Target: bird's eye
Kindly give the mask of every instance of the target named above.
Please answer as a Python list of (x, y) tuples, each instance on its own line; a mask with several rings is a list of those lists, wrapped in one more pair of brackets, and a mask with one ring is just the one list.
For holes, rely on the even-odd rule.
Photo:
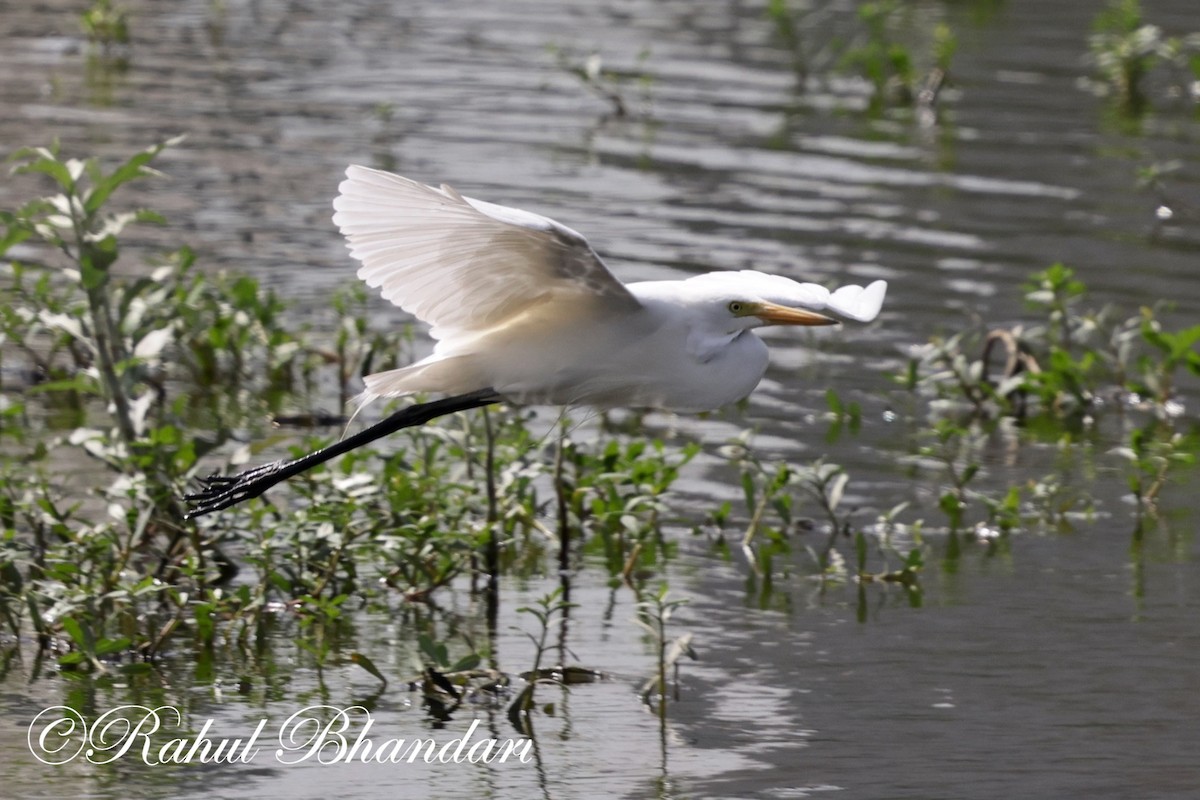
[(743, 304), (738, 301), (733, 301), (729, 303), (728, 308), (729, 311), (734, 314), (740, 314), (743, 310)]

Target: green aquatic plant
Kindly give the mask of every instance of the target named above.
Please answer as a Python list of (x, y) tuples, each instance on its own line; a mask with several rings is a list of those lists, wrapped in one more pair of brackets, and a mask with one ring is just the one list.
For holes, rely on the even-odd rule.
[(449, 645), (429, 632), (420, 632), (417, 637), (422, 666), (420, 679), (411, 682), (421, 690), (425, 707), (433, 718), (442, 721), (449, 719), (455, 710), (465, 702), (475, 687), (493, 691), (497, 688), (497, 676), (489, 671), (478, 669), (488, 653), (477, 651), (471, 641), (466, 639), (467, 653), (457, 657), (451, 657)]
[(134, 479), (114, 482), (104, 494), (108, 515), (99, 521), (87, 520), (79, 502), (68, 499), (38, 464), (26, 463), (24, 475), (0, 474), (0, 607), (5, 624), (14, 636), (24, 638), (26, 623), (31, 627), (40, 652), (55, 654), (61, 668), (105, 670), (109, 667), (129, 669), (135, 660), (155, 659), (183, 616), (189, 614), (187, 593), (211, 579), (196, 558), (181, 559), (169, 546), (169, 540), (155, 536), (153, 506), (144, 499), (145, 485)]
[(1115, 94), (1125, 109), (1136, 112), (1145, 105), (1143, 80), (1157, 62), (1169, 53), (1160, 27), (1143, 23), (1140, 0), (1112, 0), (1097, 16), (1093, 24), (1094, 32), (1088, 41), (1094, 63), (1109, 90)]
[(870, 545), (868, 535), (861, 530), (855, 533), (856, 579), (858, 592), (857, 603), (858, 622), (867, 622), (867, 596), (866, 589), (868, 585), (898, 586), (903, 589), (912, 607), (920, 607), (924, 593), (918, 577), (924, 566), (924, 554), (922, 548), (918, 546), (911, 548), (906, 555), (899, 556), (899, 566), (893, 566), (893, 561), (898, 554), (882, 539), (876, 539), (876, 547), (884, 568), (875, 570), (868, 569)]
[(668, 672), (674, 670), (676, 696), (678, 700), (678, 671), (680, 658), (686, 656), (694, 660), (697, 656), (691, 645), (693, 636), (689, 633), (673, 638), (668, 636), (667, 627), (677, 610), (689, 602), (687, 598), (670, 599), (668, 586), (664, 583), (653, 593), (639, 592), (634, 622), (648, 634), (655, 651), (655, 673), (644, 682), (639, 693), (643, 701), (655, 708), (661, 720), (666, 718), (668, 702)]
[[(75, 412), (71, 423), (80, 425), (70, 436), (38, 437), (21, 472), (7, 469), (3, 478), (11, 511), (6, 517), (5, 571), (10, 588), (18, 586), (43, 647), (53, 647), (53, 634), (65, 632), (78, 649), (65, 655), (62, 665), (101, 667), (101, 658), (128, 650), (145, 655), (156, 650), (152, 629), (159, 615), (142, 612), (148, 595), (170, 607), (170, 585), (201, 586), (228, 577), (233, 568), (216, 543), (183, 526), (175, 495), (196, 464), (199, 449), (182, 435), (177, 406), (167, 402), (164, 388), (168, 354), (175, 336), (174, 322), (144, 294), (152, 280), (132, 281), (115, 278), (122, 231), (130, 224), (162, 221), (150, 210), (111, 211), (110, 197), (126, 183), (154, 173), (148, 165), (170, 142), (147, 149), (108, 171), (95, 160), (62, 159), (55, 148), (27, 148), (13, 154), (17, 173), (48, 175), (55, 193), (0, 214), (5, 230), (0, 242), (0, 257), (20, 243), (40, 243), (47, 261), (9, 260), (12, 305), (0, 319), (0, 334), (26, 362), (31, 380), (25, 397), (61, 398)], [(52, 451), (62, 447), (86, 454), (113, 472), (112, 483), (94, 493), (109, 513), (97, 523), (81, 516), (79, 502), (63, 503), (52, 498), (63, 496), (43, 465)], [(108, 424), (85, 426), (89, 409), (108, 409)], [(33, 537), (16, 535), (25, 525)]]
[(12, 158), (17, 173), (42, 173), (52, 178), (58, 193), (30, 202), (16, 212), (4, 212), (0, 217), (7, 230), (0, 244), (0, 256), (13, 245), (35, 236), (65, 256), (81, 295), (86, 316), (82, 324), (59, 315), (38, 315), (47, 326), (80, 342), (71, 352), (94, 363), (98, 377), (92, 385), (80, 384), (115, 406), (115, 421), (122, 440), (128, 445), (137, 438), (143, 420), (134, 418), (146, 387), (134, 385), (160, 355), (168, 337), (153, 329), (121, 330), (116, 313), (121, 304), (111, 293), (112, 268), (119, 256), (119, 236), (130, 223), (161, 222), (161, 216), (144, 209), (114, 213), (107, 208), (109, 197), (125, 183), (153, 173), (147, 165), (172, 141), (141, 152), (106, 174), (96, 160), (60, 159), (55, 149), (33, 148), (18, 150)]
[(569, 610), (578, 605), (562, 599), (563, 591), (560, 587), (540, 597), (533, 605), (518, 608), (516, 612), (533, 617), (538, 626), (538, 634), (522, 631), (534, 645), (534, 656), (532, 668), (523, 674), (527, 684), (509, 706), (508, 717), (521, 733), (531, 731), (530, 715), (534, 707), (537, 687), (541, 684), (568, 686), (564, 678), (565, 666), (560, 663), (556, 668), (545, 669), (543, 663), (550, 646), (550, 631), (559, 630), (567, 623)]
[(982, 467), (977, 456), (985, 433), (977, 426), (964, 426), (946, 418), (937, 421), (927, 433), (929, 443), (919, 446), (918, 455), (932, 463), (938, 464), (949, 484), (938, 498), (938, 507), (946, 516), (951, 533), (957, 533), (966, 527), (967, 513), (970, 508), (974, 493), (968, 488), (979, 474)]
[(1144, 516), (1157, 517), (1159, 496), (1166, 485), (1172, 472), (1184, 466), (1194, 465), (1200, 448), (1200, 436), (1173, 430), (1168, 426), (1156, 421), (1147, 427), (1132, 429), (1126, 444), (1115, 451), (1128, 462), (1128, 484), (1136, 503), (1136, 511), (1139, 522)]
[(1025, 417), (1029, 398), (1035, 400), (1037, 413), (1060, 419), (1079, 419), (1099, 413), (1103, 407), (1148, 400), (1160, 414), (1170, 414), (1175, 407), (1175, 388), (1180, 370), (1200, 375), (1200, 325), (1174, 331), (1165, 328), (1155, 309), (1142, 308), (1135, 316), (1122, 319), (1111, 305), (1097, 310), (1085, 308), (1086, 287), (1071, 268), (1056, 264), (1034, 274), (1024, 288), (1026, 304), (1040, 319), (1007, 328), (959, 332), (947, 338), (936, 337), (920, 350), (897, 381), (913, 390), (965, 410), (975, 418)]
[(880, 105), (890, 102), (905, 104), (912, 102), (916, 73), (910, 49), (895, 39), (892, 28), (895, 18), (902, 6), (894, 0), (862, 3), (858, 8), (858, 17), (865, 29), (866, 42), (848, 51), (843, 58), (844, 65), (857, 69), (870, 83), (873, 89), (872, 103)]
[[(747, 444), (748, 434), (743, 434), (739, 441), (723, 448), (724, 454), (739, 466), (748, 524), (741, 541), (742, 549), (757, 576), (764, 579), (764, 589), (769, 595), (774, 561), (792, 550), (792, 537), (821, 528), (828, 533), (819, 545), (806, 545), (804, 549), (811, 561), (814, 572), (822, 587), (854, 580), (864, 583), (899, 584), (919, 596), (920, 588), (915, 576), (924, 561), (919, 544), (901, 554), (892, 545), (887, 532), (895, 528), (894, 516), (909, 505), (907, 501), (898, 505), (883, 517), (878, 529), (877, 546), (886, 565), (881, 569), (869, 570), (866, 565), (864, 530), (853, 522), (857, 508), (848, 508), (844, 498), (851, 477), (844, 467), (820, 458), (805, 466), (783, 462), (773, 464), (762, 461)], [(709, 514), (705, 525), (696, 527), (696, 532), (716, 530), (723, 543), (723, 531), (733, 516), (732, 504), (726, 501)], [(856, 551), (857, 571), (851, 571), (848, 559), (838, 548), (840, 542), (850, 543)], [(807, 503), (815, 506), (816, 519), (801, 518)], [(903, 563), (897, 570), (889, 565), (897, 559)]]
[(977, 329), (932, 340), (896, 380), (931, 399), (940, 415), (932, 429), (934, 441), (921, 447), (921, 456), (941, 463), (950, 484), (938, 500), (953, 532), (965, 528), (971, 506), (987, 515), (975, 523), (976, 530), (1003, 533), (1020, 528), (1028, 518), (1058, 530), (1090, 510), (1094, 500), (1054, 475), (997, 494), (975, 491), (972, 484), (981, 467), (968, 442), (978, 440), (980, 427), (1019, 423), (1066, 446), (1088, 435), (1104, 418), (1127, 413), (1151, 416), (1150, 428), (1135, 428), (1126, 445), (1115, 450), (1130, 464), (1129, 485), (1141, 517), (1154, 515), (1158, 495), (1177, 466), (1188, 463), (1194, 452), (1189, 434), (1179, 428), (1187, 406), (1179, 384), (1188, 376), (1200, 376), (1200, 325), (1171, 330), (1164, 321), (1167, 307), (1139, 309), (1134, 316), (1123, 317), (1115, 307), (1088, 308), (1086, 287), (1072, 268), (1057, 263), (1032, 275), (1024, 287), (1026, 304), (1036, 318), (1009, 328)]
[(1141, 114), (1148, 104), (1146, 81), (1159, 64), (1169, 65), (1176, 73), (1184, 75), (1182, 83), (1191, 83), (1194, 88), (1176, 92), (1200, 102), (1200, 95), (1195, 91), (1194, 82), (1200, 79), (1200, 31), (1174, 37), (1166, 35), (1162, 28), (1145, 20), (1140, 0), (1111, 0), (1097, 15), (1088, 41), (1091, 59), (1102, 81), (1098, 85), (1101, 91), (1114, 97), (1124, 113), (1136, 116)]
[(117, 46), (129, 45), (130, 41), (129, 11), (124, 6), (116, 5), (110, 0), (93, 0), (92, 4), (81, 16), (82, 27), (90, 42), (100, 45), (106, 52)]
[(1152, 348), (1150, 352), (1140, 355), (1137, 360), (1138, 376), (1125, 382), (1128, 389), (1153, 400), (1156, 409), (1170, 416), (1175, 395), (1177, 375), (1181, 368), (1200, 377), (1200, 325), (1177, 331), (1165, 331), (1150, 309), (1143, 309), (1138, 329), (1143, 340)]
[(826, 437), (829, 442), (836, 441), (845, 427), (852, 433), (858, 433), (862, 423), (862, 412), (860, 404), (856, 402), (844, 402), (834, 389), (830, 387), (825, 394), (832, 425)]
[(939, 95), (948, 78), (952, 60), (957, 48), (957, 38), (946, 22), (937, 22), (926, 41), (917, 41), (920, 37), (900, 31), (902, 18), (907, 11), (903, 4), (894, 0), (877, 0), (859, 4), (857, 11), (858, 20), (863, 29), (857, 43), (844, 51), (841, 60), (843, 69), (852, 70), (864, 78), (871, 86), (870, 111), (877, 113), (890, 106), (908, 106), (916, 109), (923, 124), (931, 124), (937, 120)]
[(577, 527), (591, 536), (591, 549), (601, 551), (612, 576), (626, 571), (627, 561), (634, 552), (649, 564), (666, 557), (668, 545), (662, 538), (662, 517), (670, 511), (665, 498), (683, 469), (699, 452), (699, 445), (693, 442), (674, 448), (657, 439), (634, 438), (627, 441), (612, 439), (582, 442), (565, 435), (560, 440), (567, 467), (558, 478), (565, 502), (563, 523)]
[(802, 90), (805, 86), (809, 71), (807, 48), (798, 17), (801, 13), (790, 0), (769, 0), (765, 12), (774, 29), (775, 36), (787, 51), (790, 57), (798, 88)]
[[(650, 55), (649, 49), (643, 49), (637, 57), (637, 69), (626, 73), (606, 67), (600, 54), (594, 53), (581, 60), (577, 58), (567, 49), (551, 44), (548, 49), (553, 56), (559, 69), (577, 78), (584, 87), (609, 104), (612, 116), (619, 119), (633, 116), (638, 113), (645, 115), (650, 105), (652, 75), (642, 67)], [(627, 83), (630, 78), (634, 79), (641, 92), (640, 112), (632, 110), (627, 99)]]
[[(0, 322), (0, 352), (20, 382), (5, 384), (0, 407), (7, 419), (26, 422), (0, 428), (10, 450), (26, 454), (0, 469), (0, 604), (2, 620), (14, 634), (31, 624), (43, 650), (60, 652), (62, 667), (100, 669), (109, 661), (156, 658), (169, 639), (189, 630), (210, 647), (222, 619), (256, 628), (270, 603), (281, 599), (314, 636), (305, 638), (319, 664), (325, 661), (324, 631), (338, 624), (340, 605), (354, 592), (371, 592), (359, 573), (383, 576), (411, 597), (423, 597), (467, 568), (477, 541), (471, 532), (447, 537), (444, 526), (474, 508), (458, 482), (442, 479), (457, 451), (442, 457), (434, 428), (417, 441), (425, 468), (417, 471), (394, 459), (378, 486), (353, 459), (299, 487), (311, 504), (288, 515), (273, 507), (248, 512), (250, 535), (240, 545), (240, 567), (253, 569), (255, 580), (231, 593), (219, 589), (239, 567), (223, 552), (239, 523), (233, 519), (198, 525), (184, 521), (176, 499), (204, 456), (266, 418), (306, 421), (322, 415), (280, 413), (315, 389), (317, 369), (334, 364), (340, 392), (382, 353), (404, 350), (351, 318), (358, 312), (354, 296), (334, 298), (340, 324), (333, 349), (314, 347), (284, 324), (282, 302), (249, 278), (201, 274), (187, 246), (117, 270), (123, 232), (129, 224), (163, 221), (150, 210), (113, 211), (112, 199), (126, 183), (157, 174), (149, 163), (175, 140), (148, 149), (108, 170), (96, 160), (63, 159), (55, 148), (30, 148), (13, 155), (18, 173), (48, 175), (55, 193), (0, 214), (0, 257), (22, 244), (22, 256), (0, 264), (11, 277)], [(109, 477), (96, 489), (69, 487), (51, 462), (87, 454)], [(442, 505), (431, 509), (424, 490), (433, 484)], [(239, 446), (232, 458), (246, 459), (250, 449)], [(67, 427), (67, 434), (46, 426), (46, 421)]]
[(822, 458), (817, 460), (806, 469), (797, 472), (797, 481), (804, 490), (817, 504), (828, 525), (829, 535), (823, 547), (818, 551), (813, 551), (814, 558), (823, 572), (828, 567), (830, 554), (839, 538), (850, 538), (852, 529), (850, 515), (842, 513), (842, 501), (850, 476), (841, 465), (829, 463)]
[[(792, 467), (786, 463), (770, 464), (762, 462), (747, 442), (750, 432), (744, 432), (737, 444), (728, 446), (723, 450), (738, 463), (748, 522), (740, 544), (745, 551), (764, 528), (769, 539), (776, 540), (785, 534), (792, 521), (792, 496), (788, 490), (793, 476)], [(768, 526), (766, 514), (773, 510), (780, 524), (776, 527)]]

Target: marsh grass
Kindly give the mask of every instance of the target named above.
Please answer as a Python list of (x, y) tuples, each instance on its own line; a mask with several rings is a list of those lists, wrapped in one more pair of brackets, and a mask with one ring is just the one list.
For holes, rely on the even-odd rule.
[(854, 77), (868, 88), (866, 113), (870, 118), (880, 117), (891, 111), (913, 112), (913, 118), (924, 128), (937, 123), (940, 114), (939, 97), (949, 78), (951, 63), (957, 47), (957, 38), (949, 24), (940, 20), (931, 26), (914, 24), (918, 16), (910, 6), (895, 0), (875, 0), (856, 4), (853, 20), (844, 36), (835, 36), (832, 41), (817, 29), (834, 11), (785, 0), (770, 0), (764, 13), (772, 29), (773, 38), (787, 52), (796, 78), (797, 92), (805, 91), (814, 75), (828, 78), (828, 73), (836, 72)]
[(1197, 450), (1196, 425), (1188, 420), (1180, 383), (1200, 376), (1200, 325), (1170, 331), (1164, 320), (1170, 306), (1137, 309), (1131, 316), (1110, 305), (1098, 309), (1087, 306), (1087, 287), (1070, 267), (1056, 264), (1034, 274), (1024, 287), (1026, 304), (1035, 318), (1009, 328), (977, 329), (931, 340), (896, 380), (926, 397), (940, 415), (932, 427), (934, 443), (920, 446), (919, 454), (940, 463), (950, 485), (939, 501), (953, 532), (964, 528), (967, 507), (972, 501), (988, 515), (973, 524), (977, 531), (1008, 533), (1027, 524), (1031, 517), (1061, 527), (1070, 514), (1095, 507), (1095, 500), (1066, 487), (1057, 475), (1010, 488), (1007, 494), (977, 493), (968, 488), (982, 468), (979, 440), (1009, 425), (1058, 442), (1058, 447), (1086, 446), (1100, 427), (1115, 428), (1126, 442), (1109, 453), (1117, 465), (1124, 461), (1140, 530), (1142, 517), (1156, 515), (1158, 498), (1174, 473), (1194, 463)]
[(1110, 0), (1094, 19), (1093, 31), (1088, 40), (1091, 60), (1100, 79), (1094, 86), (1097, 92), (1112, 97), (1121, 114), (1136, 117), (1144, 113), (1150, 106), (1153, 95), (1160, 94), (1148, 85), (1156, 72), (1165, 72), (1167, 88), (1161, 91), (1162, 96), (1190, 99), (1193, 103), (1200, 102), (1200, 97), (1195, 88), (1200, 79), (1200, 31), (1170, 36), (1161, 27), (1145, 20), (1140, 0)]

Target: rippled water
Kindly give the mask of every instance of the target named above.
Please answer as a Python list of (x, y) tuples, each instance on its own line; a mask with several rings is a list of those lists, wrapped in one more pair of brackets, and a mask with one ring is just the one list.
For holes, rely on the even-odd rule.
[[(825, 453), (852, 474), (848, 498), (865, 520), (906, 499), (934, 525), (939, 475), (913, 467), (913, 402), (890, 381), (912, 346), (980, 319), (997, 325), (1022, 319), (1020, 283), (1033, 271), (1061, 259), (1077, 269), (1095, 301), (1129, 309), (1173, 299), (1171, 322), (1193, 324), (1200, 311), (1200, 126), (1184, 100), (1160, 100), (1133, 131), (1080, 82), (1095, 3), (1021, 0), (912, 4), (913, 30), (948, 21), (960, 39), (938, 126), (864, 114), (868, 89), (846, 76), (829, 78), (839, 42), (855, 34), (854, 2), (816, 3), (801, 17), (810, 75), (799, 77), (759, 2), (293, 2), (129, 3), (135, 40), (127, 73), (90, 69), (75, 17), (81, 4), (50, 0), (36, 5), (0, 1), (0, 140), (4, 149), (59, 138), (66, 153), (119, 156), (182, 131), (189, 139), (160, 159), (170, 179), (141, 185), (142, 202), (172, 220), (166, 231), (139, 231), (143, 243), (188, 241), (206, 266), (252, 272), (320, 319), (328, 290), (351, 279), (353, 267), (330, 220), (330, 200), (347, 162), (376, 165), (502, 203), (544, 212), (585, 233), (625, 280), (677, 275), (709, 268), (756, 268), (822, 282), (890, 279), (893, 288), (880, 321), (813, 338), (773, 332), (773, 367), (746, 412), (699, 421), (650, 415), (650, 427), (698, 434), (709, 444), (682, 488), (700, 501), (740, 497), (713, 452), (729, 436), (756, 423), (758, 455), (804, 461)], [(93, 772), (45, 768), (26, 756), (23, 721), (75, 688), (52, 681), (6, 685), (0, 697), (0, 770), (12, 796), (209, 797), (805, 797), (827, 793), (851, 798), (1194, 797), (1200, 794), (1199, 587), (1195, 493), (1167, 490), (1168, 520), (1148, 537), (1143, 559), (1130, 558), (1131, 512), (1118, 468), (1102, 456), (1121, 431), (1101, 430), (1083, 464), (1063, 464), (1053, 448), (988, 442), (984, 483), (996, 489), (1061, 469), (1095, 472), (1096, 515), (1069, 534), (1018, 534), (997, 549), (967, 544), (959, 557), (927, 565), (924, 607), (912, 609), (898, 592), (869, 592), (862, 623), (852, 590), (821, 595), (804, 575), (804, 557), (767, 587), (737, 553), (723, 559), (685, 530), (669, 579), (674, 592), (692, 598), (674, 625), (693, 634), (701, 660), (683, 665), (681, 696), (664, 731), (634, 692), (651, 667), (650, 650), (631, 623), (630, 599), (584, 569), (569, 643), (578, 660), (613, 676), (558, 697), (556, 717), (542, 724), (540, 769), (319, 767)], [(294, 712), (298, 697), (345, 704), (371, 691), (362, 670), (349, 669), (272, 693), (247, 706), (215, 693), (207, 713), (230, 724)], [(578, 63), (594, 52), (624, 76), (625, 119), (558, 64), (556, 50)], [(863, 429), (827, 444), (824, 393), (829, 384), (864, 407)], [(424, 735), (423, 713), (398, 692), (381, 700), (379, 721), (396, 735)], [(1200, 28), (1194, 0), (1145, 1), (1146, 17), (1176, 34)], [(1166, 199), (1137, 188), (1137, 169), (1177, 159)], [(524, 636), (506, 631), (496, 646), (502, 663), (530, 658)], [(27, 178), (0, 182), (3, 207), (35, 190)], [(544, 585), (505, 587), (507, 609), (541, 595)], [(367, 619), (364, 639), (390, 643), (404, 631)], [(502, 713), (479, 712), (503, 736), (513, 735)], [(404, 674), (404, 644), (383, 668)], [(1154, 212), (1165, 201), (1176, 213), (1165, 223)], [(120, 691), (96, 696), (98, 706), (118, 702)]]

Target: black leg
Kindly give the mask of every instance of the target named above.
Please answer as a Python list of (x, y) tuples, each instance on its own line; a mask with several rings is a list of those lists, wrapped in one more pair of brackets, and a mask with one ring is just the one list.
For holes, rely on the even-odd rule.
[(444, 415), (500, 402), (503, 398), (490, 388), (470, 393), (413, 405), (399, 411), (367, 429), (327, 447), (291, 461), (278, 461), (250, 469), (233, 476), (212, 475), (201, 479), (204, 489), (183, 498), (191, 506), (185, 517), (189, 519), (224, 509), (248, 499), (259, 496), (276, 484), (349, 451), (404, 428), (418, 426)]

